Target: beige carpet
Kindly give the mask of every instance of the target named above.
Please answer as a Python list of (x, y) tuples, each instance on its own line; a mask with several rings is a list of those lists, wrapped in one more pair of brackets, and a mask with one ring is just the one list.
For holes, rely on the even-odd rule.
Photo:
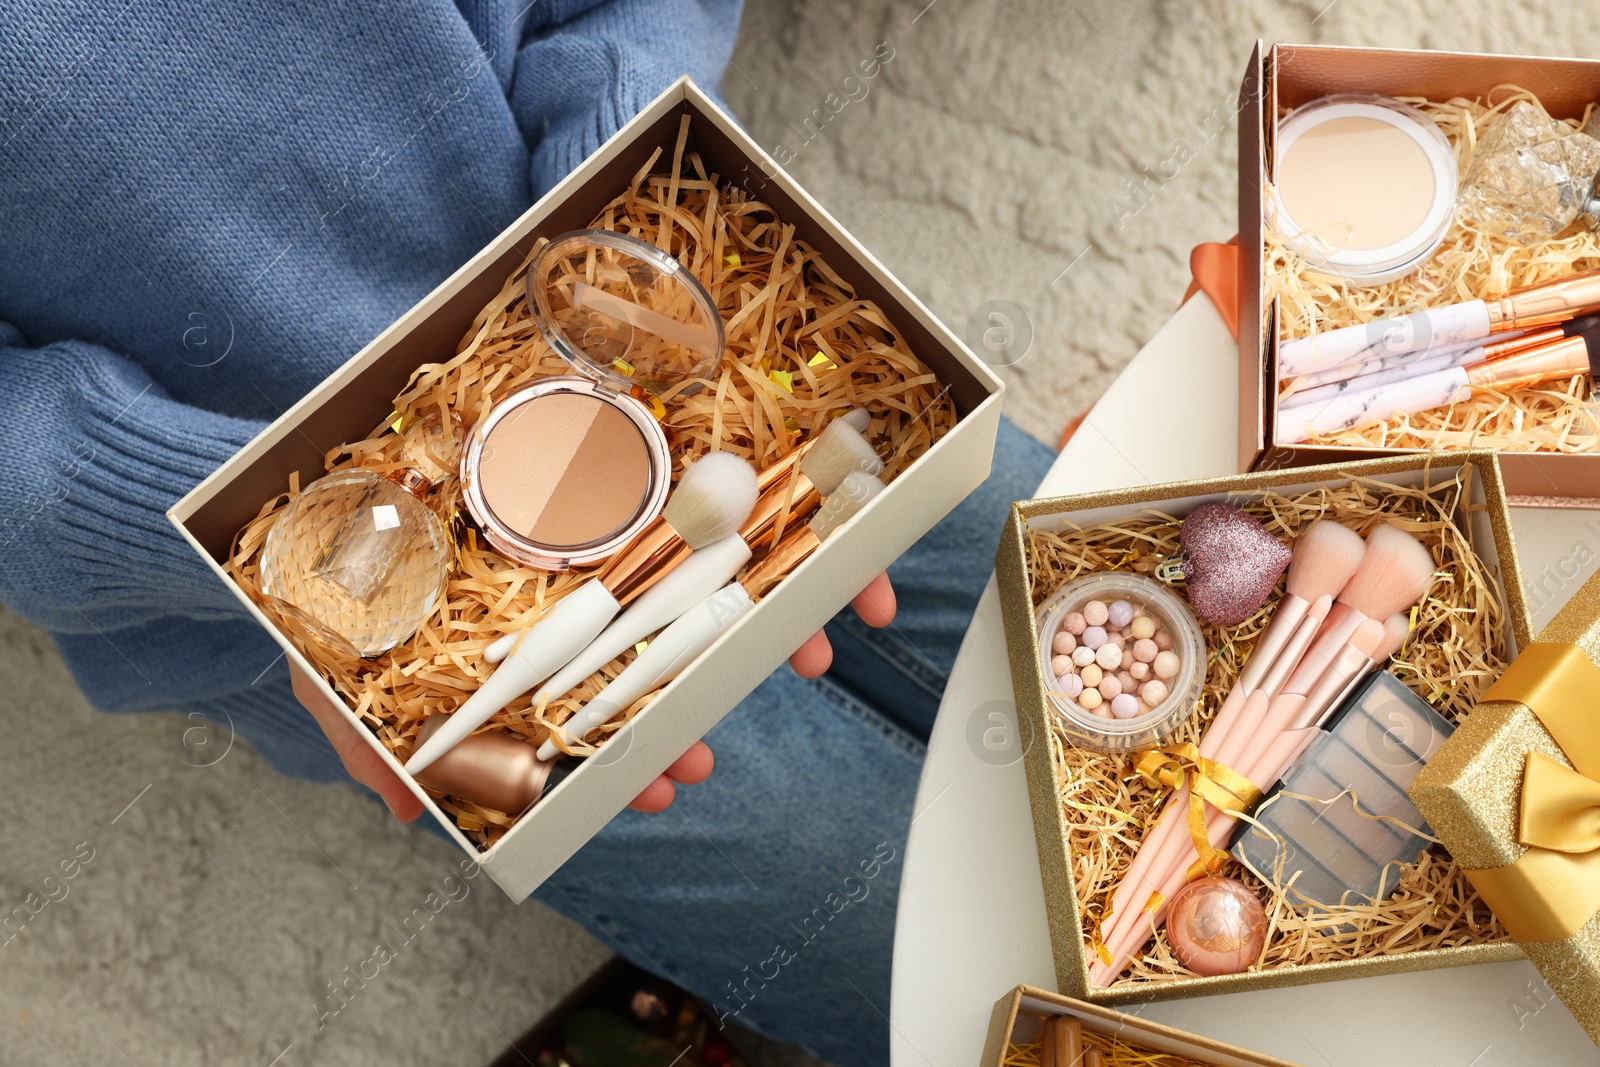
[[(1002, 371), (1013, 385), (1007, 411), (1030, 432), (1049, 441), (1081, 406), (1092, 401), (1169, 313), (1186, 285), (1189, 247), (1234, 233), (1234, 129), (1204, 138), (1208, 117), (1225, 112), (1255, 38), (1577, 55), (1600, 50), (1600, 11), (1571, 4), (1341, 0), (1298, 3), (1126, 0), (794, 2), (756, 4), (749, 12), (725, 93), (762, 144), (794, 153), (792, 169), (814, 194), (960, 333), (985, 301), (1009, 301), (1034, 333), (1027, 356)], [(6, 615), (0, 630), (0, 914), (35, 894), (51, 901), (14, 937), (0, 936), (0, 1060), (7, 1064), (485, 1064), (605, 955), (584, 933), (534, 903), (514, 907), (481, 878), (428, 922), (376, 978), (349, 986), (346, 1007), (320, 1021), (315, 1002), (371, 955), (373, 944), (452, 875), (456, 854), (439, 840), (396, 825), (352, 789), (284, 780), (240, 748), (214, 763), (194, 725), (173, 717), (103, 718), (83, 704), (45, 637)], [(1140, 200), (1127, 186), (1179, 156), (1188, 159)], [(870, 80), (858, 65), (884, 55)]]

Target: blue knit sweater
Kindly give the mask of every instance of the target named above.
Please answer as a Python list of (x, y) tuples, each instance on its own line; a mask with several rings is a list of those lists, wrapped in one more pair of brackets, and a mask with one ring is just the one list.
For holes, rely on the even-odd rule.
[(302, 4), (207, 1), (109, 4), (55, 0), (23, 12), (0, 7), (0, 428), (6, 452), (0, 483), (0, 601), (50, 632), (87, 696), (105, 711), (188, 710), (232, 722), (281, 769), (318, 779), (338, 776), (338, 763), (291, 703), (278, 651), (168, 524), (165, 509), (471, 255), (681, 73), (715, 87), (738, 29), (739, 0), (421, 0), (375, 5), (333, 0)]

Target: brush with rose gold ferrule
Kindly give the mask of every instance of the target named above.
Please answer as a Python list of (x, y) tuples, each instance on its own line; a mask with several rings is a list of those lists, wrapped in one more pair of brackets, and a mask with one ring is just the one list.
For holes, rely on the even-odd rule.
[(506, 658), (455, 713), (415, 751), (404, 766), (415, 775), (522, 694), (557, 671), (600, 634), (626, 603), (636, 599), (694, 548), (714, 543), (736, 531), (758, 502), (755, 471), (743, 458), (721, 452), (709, 454), (688, 466), (660, 516), (592, 578), (554, 604), (520, 639)]
[(1279, 379), (1290, 378), (1330, 368), (1407, 353), (1429, 351), (1516, 329), (1531, 329), (1559, 324), (1600, 307), (1600, 270), (1589, 270), (1527, 287), (1491, 300), (1474, 300), (1339, 328), (1281, 343), (1278, 352)]
[[(858, 470), (847, 475), (810, 523), (785, 535), (764, 560), (741, 579), (709, 593), (658, 634), (628, 666), (558, 730), (569, 744), (614, 718), (648, 692), (673, 678), (716, 640), (733, 623), (754, 608), (756, 598), (782, 574), (807, 558), (841, 525), (850, 519), (883, 490), (883, 482)], [(554, 759), (562, 753), (552, 739), (539, 747), (539, 759)]]
[(1324, 403), (1281, 409), (1279, 415), (1276, 439), (1279, 444), (1296, 444), (1314, 436), (1364, 427), (1396, 417), (1452, 405), (1478, 395), (1489, 394), (1600, 371), (1600, 326), (1581, 334), (1471, 367), (1449, 369), (1368, 390), (1345, 394)]
[(1595, 322), (1592, 316), (1528, 333), (1517, 332), (1502, 341), (1486, 344), (1476, 344), (1437, 354), (1433, 352), (1393, 357), (1376, 364), (1365, 365), (1366, 370), (1324, 383), (1311, 383), (1312, 375), (1299, 381), (1295, 390), (1280, 396), (1279, 410), (1330, 400), (1344, 394), (1377, 387), (1457, 367), (1470, 367), (1573, 335)]
[[(674, 621), (684, 610), (728, 582), (754, 555), (770, 547), (785, 526), (804, 521), (820, 505), (823, 484), (834, 494), (824, 511), (835, 514), (848, 494), (840, 485), (882, 468), (882, 463), (860, 432), (854, 411), (833, 421), (826, 430), (777, 464), (785, 477), (756, 477), (767, 485), (737, 533), (699, 548), (675, 565), (578, 653), (534, 691), (535, 708), (558, 699), (641, 640)], [(502, 637), (502, 658), (522, 635)], [(485, 658), (495, 662), (497, 649), (492, 645)]]

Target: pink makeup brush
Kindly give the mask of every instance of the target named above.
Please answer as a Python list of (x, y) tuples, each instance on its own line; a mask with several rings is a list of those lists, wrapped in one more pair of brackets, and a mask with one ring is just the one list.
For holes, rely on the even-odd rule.
[[(1285, 693), (1273, 700), (1258, 729), (1253, 732), (1236, 768), (1264, 793), (1273, 787), (1325, 716), (1337, 706), (1339, 696), (1354, 682), (1371, 670), (1377, 656), (1384, 650), (1386, 624), (1368, 618), (1359, 626), (1311, 694)], [(1119, 931), (1115, 943), (1106, 944), (1114, 963), (1101, 971), (1109, 979), (1122, 972), (1135, 951), (1153, 936), (1165, 913), (1165, 905), (1148, 913), (1149, 925), (1137, 921)], [(1169, 900), (1184, 883), (1191, 858), (1180, 849), (1175, 849), (1176, 856), (1163, 867), (1159, 860), (1150, 868), (1160, 876), (1152, 879), (1151, 892)], [(1206, 817), (1207, 835), (1212, 847), (1219, 848), (1232, 836), (1237, 820), (1212, 808)], [(1187, 844), (1187, 839), (1176, 837), (1172, 840)]]
[[(1369, 534), (1362, 562), (1338, 597), (1316, 640), (1290, 676), (1281, 695), (1260, 714), (1261, 701), (1250, 701), (1250, 714), (1242, 715), (1216, 757), (1261, 786), (1259, 775), (1273, 773), (1268, 789), (1282, 771), (1271, 772), (1273, 763), (1281, 757), (1285, 768), (1297, 750), (1292, 736), (1320, 722), (1355, 678), (1360, 678), (1395, 637), (1399, 626), (1391, 617), (1422, 598), (1431, 580), (1434, 561), (1422, 543), (1396, 526), (1385, 524)], [(1128, 925), (1118, 925), (1107, 942), (1114, 966), (1090, 968), (1097, 985), (1108, 984), (1147, 937), (1139, 937), (1147, 912), (1125, 912)], [(1181, 836), (1172, 834), (1160, 850), (1177, 856), (1155, 858), (1141, 875), (1141, 882), (1160, 881), (1154, 891), (1162, 893), (1186, 863)], [(1298, 743), (1309, 742), (1308, 733)]]
[[(1345, 586), (1365, 556), (1366, 542), (1352, 530), (1333, 521), (1319, 519), (1296, 538), (1286, 580), (1287, 594), (1279, 603), (1266, 630), (1257, 641), (1235, 685), (1202, 738), (1199, 751), (1206, 758), (1217, 759), (1249, 697), (1265, 681), (1274, 683), (1270, 695), (1274, 695), (1314, 636), (1334, 597)], [(1126, 908), (1157, 853), (1183, 823), (1188, 802), (1188, 788), (1177, 791), (1143, 842), (1129, 870), (1113, 894), (1110, 915), (1112, 932), (1131, 919)]]

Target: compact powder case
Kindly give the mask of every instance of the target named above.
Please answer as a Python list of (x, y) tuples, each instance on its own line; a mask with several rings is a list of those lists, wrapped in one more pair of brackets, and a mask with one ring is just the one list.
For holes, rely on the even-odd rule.
[(1290, 249), (1305, 258), (1314, 272), (1371, 286), (1403, 277), (1420, 267), (1440, 246), (1454, 217), (1458, 178), (1454, 152), (1435, 123), (1418, 110), (1391, 98), (1361, 92), (1326, 96), (1298, 108), (1280, 121), (1278, 129), (1269, 224)]
[(602, 561), (621, 549), (662, 511), (672, 482), (668, 437), (644, 397), (690, 392), (715, 373), (725, 344), (722, 320), (704, 287), (674, 259), (643, 241), (610, 231), (585, 230), (556, 237), (528, 267), (529, 309), (547, 341), (578, 374), (543, 379), (496, 402), (471, 434), (460, 465), (464, 503), (492, 547), (510, 560), (556, 572)]

